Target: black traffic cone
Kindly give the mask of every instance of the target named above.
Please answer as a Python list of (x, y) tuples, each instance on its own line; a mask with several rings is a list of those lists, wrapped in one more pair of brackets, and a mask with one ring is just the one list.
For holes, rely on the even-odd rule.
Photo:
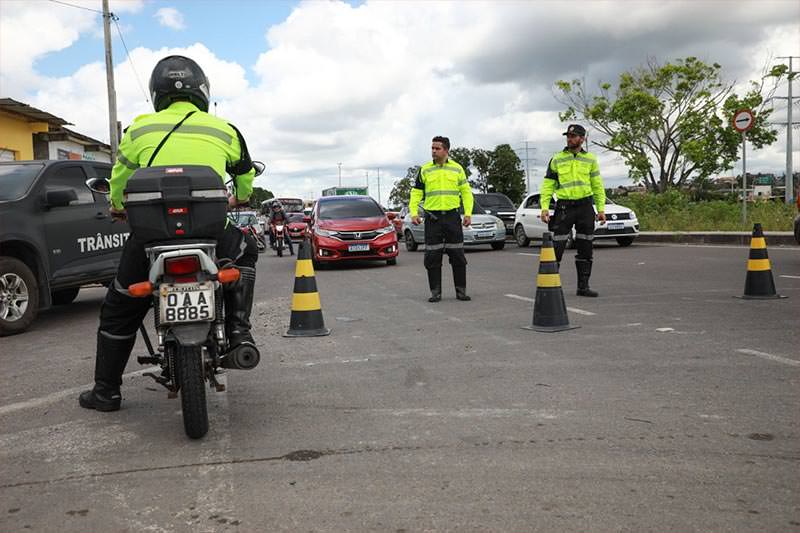
[(761, 224), (756, 223), (753, 230), (747, 266), (747, 272), (744, 293), (742, 296), (737, 296), (737, 298), (748, 299), (768, 299), (787, 298), (777, 294), (771, 270), (771, 266), (768, 256), (766, 243), (762, 229)]
[(540, 254), (539, 270), (537, 277), (537, 287), (533, 312), (533, 325), (522, 328), (542, 332), (555, 332), (579, 328), (579, 326), (570, 326), (568, 317), (559, 274), (559, 265), (556, 259), (551, 232), (544, 232)]
[(312, 259), (313, 247), (307, 238), (300, 244), (297, 257), (295, 280), (291, 311), (290, 326), (284, 337), (326, 336), (330, 334), (330, 329), (325, 328), (316, 283)]

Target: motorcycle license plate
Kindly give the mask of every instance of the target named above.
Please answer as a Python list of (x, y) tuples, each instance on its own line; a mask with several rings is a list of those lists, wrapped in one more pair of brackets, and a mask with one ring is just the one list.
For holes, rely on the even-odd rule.
[(620, 230), (624, 229), (624, 223), (607, 223), (607, 229), (612, 231), (615, 230)]
[(369, 244), (352, 244), (348, 246), (348, 251), (352, 252), (363, 251), (367, 251), (371, 250)]
[(205, 283), (181, 284), (172, 285), (164, 284), (160, 286), (160, 323), (178, 323), (202, 321), (209, 321), (215, 318), (215, 306), (213, 285), (210, 281)]

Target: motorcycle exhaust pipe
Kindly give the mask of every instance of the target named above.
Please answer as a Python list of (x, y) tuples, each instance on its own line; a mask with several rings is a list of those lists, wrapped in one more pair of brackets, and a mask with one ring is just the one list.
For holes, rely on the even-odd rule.
[(257, 348), (249, 344), (242, 344), (224, 355), (219, 363), (222, 368), (244, 370), (249, 370), (255, 368), (260, 361), (260, 354)]

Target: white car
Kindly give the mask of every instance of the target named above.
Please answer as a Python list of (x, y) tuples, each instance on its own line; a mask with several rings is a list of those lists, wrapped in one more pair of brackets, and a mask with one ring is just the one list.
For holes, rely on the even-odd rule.
[[(620, 246), (630, 246), (639, 232), (639, 223), (633, 210), (615, 203), (611, 199), (606, 199), (606, 224), (595, 222), (594, 239), (615, 239)], [(527, 196), (516, 211), (514, 223), (514, 237), (519, 247), (525, 247), (529, 245), (531, 240), (541, 240), (544, 232), (548, 231), (547, 224), (543, 223), (540, 216), (540, 196), (538, 192)], [(575, 229), (568, 243), (568, 247), (572, 247)], [(554, 213), (551, 208), (550, 213)]]
[[(504, 248), (506, 235), (505, 227), (501, 219), (492, 215), (483, 213), (484, 209), (475, 202), (470, 226), (463, 228), (464, 246), (470, 246), (488, 244), (494, 250), (500, 250)], [(424, 246), (425, 238), (424, 223), (416, 225), (412, 224), (410, 211), (403, 218), (403, 233), (406, 249), (410, 251), (416, 251), (420, 245)], [(424, 211), (420, 205), (419, 214), (424, 218)]]

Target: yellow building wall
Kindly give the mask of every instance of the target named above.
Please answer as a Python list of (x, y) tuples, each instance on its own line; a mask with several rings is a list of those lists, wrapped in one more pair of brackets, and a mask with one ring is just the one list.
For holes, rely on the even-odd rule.
[(9, 114), (0, 112), (0, 149), (10, 150), (15, 151), (15, 160), (29, 160), (33, 159), (33, 133), (48, 132), (48, 124), (45, 122), (28, 122)]

